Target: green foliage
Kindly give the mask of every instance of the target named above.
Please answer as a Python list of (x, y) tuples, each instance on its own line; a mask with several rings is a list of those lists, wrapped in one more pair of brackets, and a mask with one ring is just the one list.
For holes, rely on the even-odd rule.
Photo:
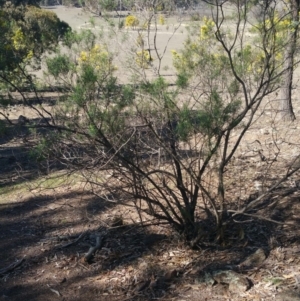
[(59, 55), (53, 58), (48, 58), (46, 61), (47, 67), (50, 74), (55, 77), (59, 77), (61, 75), (67, 75), (71, 68), (71, 64), (70, 59), (67, 55)]
[(150, 65), (152, 61), (153, 61), (151, 56), (149, 50), (140, 50), (142, 51), (137, 51), (136, 56), (136, 62), (137, 64), (140, 68), (145, 69), (149, 68)]
[(84, 64), (81, 69), (81, 72), (79, 77), (78, 78), (78, 83), (89, 88), (90, 88), (96, 83), (98, 78), (97, 75), (96, 71), (93, 66), (92, 66), (88, 64)]
[[(16, 6), (23, 5), (30, 5), (38, 7), (41, 1), (39, 0), (11, 0), (13, 1), (9, 1), (14, 5)], [(0, 0), (0, 7), (1, 7), (5, 5), (7, 1), (5, 0)]]
[(0, 28), (2, 32), (0, 39), (0, 74), (2, 78), (2, 83), (18, 85), (31, 79), (27, 72), (27, 65), (32, 69), (39, 69), (42, 55), (46, 51), (54, 51), (64, 34), (69, 30), (69, 26), (65, 22), (61, 22), (54, 12), (43, 10), (34, 6), (15, 6), (8, 2), (0, 11)]
[(125, 22), (125, 26), (128, 27), (133, 27), (133, 28), (138, 26), (139, 25), (139, 21), (137, 17), (132, 15), (130, 15), (126, 17)]
[(158, 23), (161, 25), (165, 25), (166, 21), (164, 16), (163, 15), (159, 15)]
[(132, 104), (134, 100), (135, 96), (135, 88), (130, 85), (124, 85), (122, 88), (122, 99), (119, 104), (119, 108), (122, 109)]
[[(24, 19), (26, 23), (26, 31), (24, 28), (24, 32), (31, 35), (26, 40), (35, 43), (36, 48), (38, 45), (38, 49), (34, 48), (34, 52), (40, 51), (42, 53), (45, 49), (50, 50), (54, 50), (60, 40), (70, 28), (67, 23), (59, 20), (56, 14), (48, 10), (44, 10), (33, 6), (26, 7)], [(36, 45), (37, 41), (40, 44)]]
[[(229, 125), (230, 121), (234, 119), (239, 110), (239, 103), (237, 96), (241, 88), (239, 83), (232, 74), (227, 71), (231, 69), (229, 58), (219, 50), (213, 53), (209, 50), (212, 48), (218, 49), (215, 45), (210, 44), (210, 39), (206, 38), (210, 30), (206, 31), (207, 27), (202, 33), (202, 37), (196, 42), (188, 40), (185, 48), (180, 55), (176, 52), (173, 52), (174, 64), (178, 72), (176, 84), (182, 89), (186, 89), (196, 76), (201, 80), (202, 88), (208, 91), (202, 96), (200, 104), (195, 107), (196, 112), (191, 120), (195, 123), (190, 124), (185, 117), (179, 124), (180, 136), (186, 139), (190, 133), (191, 127), (194, 132), (199, 132), (208, 137), (212, 137), (216, 135), (220, 135), (223, 129)], [(243, 72), (239, 72), (240, 76), (244, 76)], [(244, 67), (240, 59), (239, 64)], [(186, 116), (186, 109), (182, 112)], [(232, 85), (227, 83), (231, 81)], [(203, 35), (205, 38), (203, 41)], [(221, 89), (222, 93), (219, 92)]]
[(11, 5), (4, 6), (3, 12), (10, 21), (9, 24), (11, 28), (11, 32), (10, 33), (13, 44), (14, 51), (19, 50), (26, 49), (27, 53), (31, 50), (35, 58), (40, 58), (41, 54), (46, 50), (54, 50), (56, 47), (59, 41), (70, 28), (65, 22), (59, 20), (56, 14), (50, 11), (41, 9), (35, 6), (15, 7)]
[(122, 20), (120, 20), (118, 24), (118, 28), (120, 29), (124, 28), (125, 24), (125, 22), (122, 18)]
[(180, 88), (182, 89), (187, 88), (188, 84), (189, 76), (184, 73), (179, 73), (178, 75), (177, 73), (176, 85)]
[(72, 94), (70, 97), (70, 101), (71, 99), (76, 105), (80, 107), (84, 107), (87, 100), (86, 95), (86, 90), (84, 86), (80, 85), (76, 85)]
[(197, 110), (191, 110), (186, 104), (179, 112), (177, 129), (177, 133), (181, 140), (187, 141), (190, 136), (196, 133), (200, 133), (210, 139), (215, 136), (221, 135), (231, 123), (235, 118), (236, 114), (239, 110), (241, 105), (240, 101), (236, 101), (232, 103), (226, 105), (217, 91), (213, 90), (211, 93), (210, 97), (203, 105), (201, 109)]
[(100, 0), (99, 3), (102, 9), (108, 11), (113, 11), (118, 9), (119, 1), (117, 0)]
[(93, 27), (95, 28), (96, 24), (95, 22), (95, 18), (93, 17), (92, 16), (89, 20), (89, 22), (92, 26)]
[[(216, 25), (212, 19), (204, 18), (192, 32), (181, 51), (172, 51), (177, 75), (176, 84), (159, 75), (148, 78), (149, 72), (139, 70), (144, 77), (135, 76), (135, 80), (130, 83), (120, 83), (115, 74), (114, 56), (110, 52), (108, 46), (91, 31), (73, 32), (66, 32), (63, 47), (67, 47), (68, 55), (58, 51), (47, 61), (48, 75), (55, 84), (68, 83), (69, 87), (53, 113), (56, 122), (51, 129), (58, 125), (56, 134), (46, 135), (34, 151), (37, 158), (43, 159), (50, 150), (71, 169), (81, 169), (87, 180), (91, 179), (90, 186), (99, 185), (104, 192), (116, 193), (127, 202), (132, 201), (138, 210), (159, 219), (167, 221), (177, 230), (186, 234), (187, 239), (191, 240), (197, 236), (199, 216), (206, 213), (210, 221), (214, 215), (216, 226), (212, 232), (214, 236), (221, 228), (224, 210), (234, 202), (226, 199), (225, 171), (229, 169), (231, 160), (263, 99), (277, 84), (278, 43), (271, 44), (272, 36), (265, 35), (265, 45), (250, 43), (239, 36), (239, 25), (236, 34), (232, 34), (229, 29), (222, 29), (222, 24)], [(150, 52), (145, 50), (139, 35), (138, 45), (140, 51), (134, 52), (133, 63), (144, 69), (149, 67), (152, 61)], [(13, 35), (12, 44), (16, 51), (26, 50), (23, 31), (16, 28)], [(126, 26), (134, 27), (138, 25), (134, 16), (127, 16)], [(197, 202), (200, 198), (206, 205), (203, 211)], [(97, 180), (104, 175), (108, 175), (110, 180)], [(4, 19), (3, 28), (9, 32)], [(270, 26), (266, 26), (268, 34), (272, 30)], [(243, 121), (243, 129), (237, 128)], [(260, 36), (257, 41), (264, 40)], [(273, 53), (269, 49), (277, 49)], [(149, 9), (156, 9), (153, 5)], [(228, 198), (232, 198), (232, 191)]]
[(204, 104), (203, 109), (198, 111), (200, 112), (197, 117), (197, 121), (200, 131), (211, 137), (215, 135), (220, 135), (223, 130), (226, 130), (226, 125), (228, 126), (231, 121), (235, 119), (236, 114), (239, 110), (240, 106), (240, 101), (235, 101), (227, 104), (222, 100), (221, 96), (216, 89), (211, 90), (210, 98)]
[(42, 138), (39, 142), (34, 148), (30, 150), (29, 155), (32, 159), (38, 162), (41, 162), (45, 160), (48, 156), (49, 151), (51, 148), (51, 141), (53, 138), (52, 136), (51, 140), (49, 136), (46, 138)]
[(195, 122), (196, 120), (191, 116), (191, 112), (190, 108), (186, 105), (185, 104), (181, 110), (180, 110), (178, 118), (178, 123), (176, 128), (177, 134), (180, 140), (187, 141), (190, 136), (194, 131), (195, 126), (196, 126)]
[(166, 78), (160, 77), (157, 78), (152, 81), (153, 82), (148, 81), (144, 83), (142, 83), (141, 87), (144, 91), (148, 93), (154, 97), (158, 98), (162, 97), (160, 96), (165, 93), (168, 86), (168, 84), (165, 79)]
[(193, 22), (197, 21), (200, 21), (201, 20), (200, 13), (196, 12), (192, 14), (191, 15), (191, 21), (195, 21)]
[[(85, 31), (79, 33), (75, 32), (66, 34), (65, 44), (69, 49), (69, 53), (68, 57), (57, 52), (55, 56), (47, 61), (48, 73), (56, 82), (57, 86), (66, 82), (71, 86), (69, 92), (65, 97), (63, 101), (63, 108), (57, 113), (63, 121), (66, 126), (74, 128), (81, 124), (89, 136), (96, 138), (99, 132), (99, 127), (104, 131), (111, 133), (116, 132), (123, 123), (123, 119), (119, 117), (120, 111), (126, 108), (134, 100), (134, 92), (132, 86), (126, 86), (120, 87), (116, 79), (113, 75), (116, 68), (112, 61), (113, 57), (108, 51), (105, 45), (96, 44), (96, 36), (90, 31)], [(66, 118), (66, 114), (75, 115), (73, 119)], [(78, 116), (78, 112), (84, 116), (80, 118)]]

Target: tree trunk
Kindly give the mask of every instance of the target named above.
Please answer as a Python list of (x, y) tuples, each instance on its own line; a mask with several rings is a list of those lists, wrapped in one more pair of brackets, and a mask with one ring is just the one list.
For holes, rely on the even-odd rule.
[(294, 62), (294, 58), (297, 41), (297, 39), (299, 24), (298, 25), (299, 20), (300, 0), (291, 0), (290, 6), (291, 10), (291, 22), (293, 26), (289, 33), (289, 39), (286, 48), (284, 56), (284, 63), (285, 71), (283, 75), (283, 81), (281, 90), (280, 94), (281, 106), (281, 111), (282, 119), (286, 121), (295, 121), (295, 115), (293, 110), (292, 101), (292, 88), (293, 80)]

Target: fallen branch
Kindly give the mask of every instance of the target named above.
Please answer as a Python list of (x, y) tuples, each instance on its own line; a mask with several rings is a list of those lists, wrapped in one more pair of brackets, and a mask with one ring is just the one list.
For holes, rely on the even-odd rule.
[(68, 240), (74, 238), (78, 237), (76, 236), (78, 235), (65, 235), (61, 236), (58, 236), (52, 237), (41, 239), (41, 242), (51, 241), (52, 242), (60, 242), (64, 240)]
[[(238, 215), (245, 215), (245, 213), (256, 206), (261, 203), (264, 198), (268, 196), (275, 190), (285, 181), (289, 178), (296, 172), (300, 169), (300, 168), (298, 165), (297, 167), (291, 170), (283, 177), (279, 180), (271, 187), (264, 193), (249, 203), (241, 209), (237, 211), (234, 212), (231, 218)], [(296, 161), (296, 159), (299, 160), (299, 156), (294, 160), (293, 165)], [(296, 190), (293, 188), (294, 189), (289, 189), (289, 192), (292, 191)]]
[[(273, 219), (264, 217), (264, 216), (258, 214), (240, 213), (240, 211), (232, 210), (228, 210), (229, 213), (233, 213), (235, 215), (237, 213), (241, 214), (242, 215), (251, 217), (262, 220), (268, 221), (276, 224), (283, 225), (294, 225), (294, 223), (282, 222), (277, 221)], [(239, 222), (233, 219), (233, 221), (238, 223)]]
[(9, 272), (10, 272), (22, 264), (25, 260), (23, 257), (22, 259), (18, 260), (15, 262), (11, 264), (7, 267), (0, 270), (0, 275), (3, 275)]
[(95, 246), (91, 246), (88, 252), (85, 254), (84, 259), (85, 262), (89, 262), (92, 258), (96, 250), (100, 249), (102, 246), (103, 236), (100, 234), (95, 234), (94, 236), (96, 239), (96, 244)]
[(83, 238), (86, 233), (87, 232), (82, 232), (79, 237), (78, 237), (73, 241), (65, 244), (59, 247), (61, 248), (65, 248), (75, 244)]

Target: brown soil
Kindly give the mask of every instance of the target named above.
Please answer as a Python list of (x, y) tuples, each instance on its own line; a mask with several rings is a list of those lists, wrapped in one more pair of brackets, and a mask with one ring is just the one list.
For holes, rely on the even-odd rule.
[[(10, 199), (0, 204), (1, 227), (0, 232), (1, 241), (0, 254), (1, 262), (0, 271), (19, 260), (25, 259), (17, 268), (1, 274), (0, 297), (4, 300), (148, 300), (156, 299), (167, 300), (275, 300), (278, 293), (287, 289), (292, 290), (298, 287), (300, 276), (299, 244), (300, 240), (298, 225), (300, 216), (299, 202), (300, 192), (297, 188), (288, 196), (282, 198), (276, 208), (277, 216), (272, 216), (278, 220), (293, 222), (295, 226), (284, 226), (262, 221), (248, 222), (244, 228), (245, 237), (224, 247), (208, 247), (193, 251), (185, 245), (180, 238), (167, 227), (161, 226), (142, 227), (137, 221), (136, 215), (130, 209), (110, 204), (83, 191), (82, 187), (72, 181), (58, 188), (44, 190), (29, 184), (30, 192), (25, 189), (10, 193)], [(247, 291), (237, 295), (217, 286), (210, 286), (204, 283), (198, 283), (198, 279), (206, 272), (235, 266), (244, 260), (250, 254), (255, 252), (259, 248), (264, 248), (268, 258), (261, 265), (241, 272), (251, 281), (252, 287)], [(84, 260), (84, 255), (95, 242), (91, 235), (98, 232), (104, 236), (103, 246), (88, 264)], [(76, 242), (72, 245), (63, 247), (70, 242)], [(75, 240), (83, 233), (79, 242)]]

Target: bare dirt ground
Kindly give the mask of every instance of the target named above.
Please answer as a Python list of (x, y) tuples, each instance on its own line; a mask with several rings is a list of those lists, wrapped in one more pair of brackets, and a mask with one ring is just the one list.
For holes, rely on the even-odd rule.
[[(165, 226), (142, 227), (134, 211), (125, 207), (106, 202), (88, 193), (75, 177), (62, 185), (58, 180), (31, 181), (13, 186), (6, 186), (2, 193), (0, 212), (1, 225), (0, 268), (0, 296), (1, 300), (125, 300), (284, 300), (299, 300), (300, 263), (299, 230), (300, 208), (299, 204), (300, 192), (299, 188), (286, 188), (281, 191), (280, 199), (275, 208), (270, 205), (264, 213), (269, 215), (273, 209), (273, 218), (281, 222), (289, 221), (292, 225), (278, 225), (264, 221), (251, 220), (241, 225), (246, 236), (219, 247), (204, 247), (199, 250), (192, 250), (186, 246), (178, 236)], [(229, 290), (227, 284), (221, 283), (213, 285), (205, 280), (206, 275), (215, 271), (233, 269), (249, 281), (250, 289), (241, 291)], [(84, 258), (90, 247), (95, 245), (95, 236), (99, 233), (103, 238), (102, 247), (88, 263)], [(241, 264), (258, 250), (263, 250), (264, 256), (247, 269), (241, 269)], [(293, 292), (290, 299), (282, 298)]]
[[(107, 44), (110, 52), (115, 54), (115, 61), (117, 68), (116, 75), (124, 82), (133, 75), (127, 66), (127, 62), (128, 56), (136, 46), (136, 40), (139, 32), (133, 28), (124, 28), (119, 32), (117, 28), (120, 20), (124, 21), (129, 12), (120, 12), (120, 18), (115, 14), (108, 19), (113, 22), (114, 26), (110, 27), (105, 17), (99, 17), (84, 11), (80, 8), (69, 8), (58, 6), (52, 9), (58, 16), (62, 20), (66, 22), (75, 30), (89, 29), (98, 34), (102, 33), (101, 42)], [(172, 57), (171, 50), (182, 48), (187, 35), (188, 15), (182, 15), (167, 17), (165, 19), (166, 25), (161, 25), (157, 24), (157, 30), (150, 29), (150, 42), (148, 46), (147, 32), (141, 32), (145, 42), (145, 47), (150, 49), (153, 60), (153, 69), (157, 69), (159, 62), (157, 59), (156, 51), (154, 49), (153, 36), (156, 35), (157, 50), (163, 57), (162, 63), (160, 67), (162, 75), (170, 79), (174, 74), (174, 70), (172, 66)], [(148, 76), (152, 74), (149, 69), (148, 71)], [(93, 24), (90, 22), (93, 17)], [(142, 23), (143, 16), (140, 17)]]
[[(276, 221), (289, 224), (278, 224), (264, 220), (245, 218), (238, 228), (229, 231), (237, 231), (236, 239), (228, 241), (222, 246), (203, 246), (198, 250), (192, 250), (185, 245), (180, 237), (166, 226), (161, 225), (147, 226), (141, 224), (135, 212), (130, 208), (107, 202), (89, 193), (75, 174), (62, 183), (33, 162), (28, 155), (31, 133), (26, 132), (21, 123), (16, 129), (1, 136), (0, 147), (0, 300), (33, 301), (62, 300), (66, 301), (103, 300), (119, 301), (132, 300), (192, 301), (211, 300), (300, 300), (300, 234), (299, 230), (300, 214), (300, 189), (297, 183), (300, 178), (298, 173), (268, 200), (268, 205), (259, 213), (263, 216), (270, 216)], [(260, 160), (257, 150), (260, 146), (265, 157), (271, 160), (273, 155), (274, 141), (280, 142), (280, 155), (287, 160), (299, 153), (300, 122), (296, 121), (293, 125), (282, 124), (277, 118), (276, 103), (266, 103), (265, 112), (248, 133), (235, 161), (231, 174), (239, 175), (239, 180), (231, 184), (236, 186), (246, 181), (255, 172), (258, 176), (256, 182), (250, 182), (248, 190), (239, 193), (240, 200), (245, 195), (261, 192), (260, 175), (269, 170), (275, 178), (283, 172), (280, 166)], [(246, 278), (249, 287), (240, 291), (231, 287), (226, 281), (210, 281), (209, 276), (219, 270), (232, 270)], [(64, 20), (75, 26), (85, 23), (79, 10), (58, 8), (60, 14), (66, 14)], [(10, 116), (16, 124), (20, 114), (32, 120), (39, 118), (27, 108), (21, 105), (8, 108)], [(91, 246), (96, 246), (97, 238), (101, 240), (101, 247), (88, 262), (84, 259)], [(260, 257), (245, 268), (245, 261), (251, 261), (251, 254), (258, 254), (256, 250), (261, 250)], [(300, 105), (295, 103), (296, 116), (300, 117)], [(245, 170), (245, 163), (251, 162), (251, 170)], [(61, 173), (59, 166), (55, 175)]]

